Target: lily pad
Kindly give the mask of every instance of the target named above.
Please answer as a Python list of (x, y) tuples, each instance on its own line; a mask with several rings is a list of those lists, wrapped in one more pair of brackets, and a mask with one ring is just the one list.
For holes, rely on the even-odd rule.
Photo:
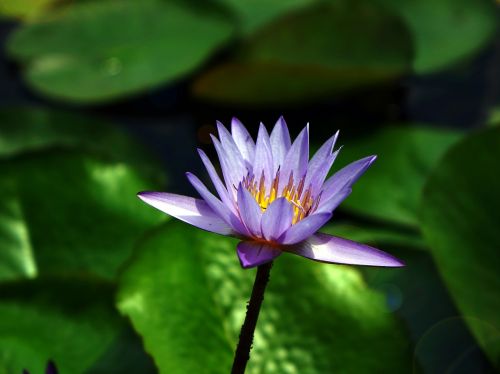
[[(144, 338), (145, 349), (152, 355), (161, 372), (176, 373), (194, 372), (225, 373), (229, 371), (247, 301), (251, 290), (254, 272), (241, 269), (235, 253), (236, 240), (206, 233), (179, 222), (170, 222), (155, 231), (140, 244), (134, 257), (122, 274), (117, 301), (119, 309), (130, 318), (134, 327)], [(383, 295), (368, 288), (357, 270), (349, 267), (320, 264), (284, 253), (275, 263), (258, 324), (247, 373), (273, 373), (294, 372), (307, 373), (344, 372), (375, 372), (394, 373), (407, 372), (411, 367), (409, 344), (397, 320), (386, 309)]]
[(377, 160), (354, 187), (352, 193), (342, 204), (340, 208), (381, 220), (414, 227), (418, 227), (418, 206), (422, 189), (427, 176), (448, 148), (461, 137), (461, 133), (449, 130), (441, 130), (422, 127), (389, 127), (347, 144), (341, 151), (334, 167), (338, 169), (346, 164), (371, 154), (378, 154)]
[(500, 175), (498, 171), (498, 161), (500, 157), (500, 128), (496, 127), (469, 136), (449, 150), (433, 171), (425, 187), (421, 205), (422, 229), (443, 278), (458, 307), (467, 319), (470, 329), (493, 363), (500, 368), (500, 300), (498, 296), (500, 292), (500, 259), (499, 255), (500, 243), (498, 232), (500, 225), (500, 200), (497, 195), (500, 188)]
[(78, 2), (53, 12), (48, 16), (24, 25), (10, 36), (7, 52), (24, 66), (26, 80), (38, 92), (51, 97), (79, 103), (93, 103), (114, 100), (168, 83), (183, 77), (197, 68), (218, 48), (231, 38), (233, 26), (223, 18), (208, 12), (202, 13), (193, 8), (173, 2), (154, 0), (138, 1), (115, 1)]
[(193, 84), (193, 91), (197, 96), (209, 100), (249, 105), (263, 105), (298, 102), (304, 100), (311, 101), (323, 96), (392, 81), (409, 71), (412, 57), (412, 44), (410, 35), (401, 20), (381, 6), (369, 1), (322, 2), (286, 15), (262, 28), (245, 43), (232, 61), (215, 67), (204, 74)]
[[(93, 274), (110, 280), (114, 278), (120, 266), (129, 256), (136, 240), (148, 229), (164, 219), (164, 215), (143, 208), (136, 196), (137, 191), (157, 186), (125, 163), (88, 155), (75, 151), (54, 150), (35, 153), (0, 163), (0, 173), (10, 192), (0, 206), (0, 217), (10, 224), (1, 227), (5, 234), (0, 237), (0, 247), (15, 258), (22, 257), (29, 276), (35, 272), (40, 275), (57, 273), (76, 274)], [(11, 266), (12, 273), (22, 265), (17, 262)], [(34, 256), (34, 265), (30, 256)]]
[(60, 372), (67, 373), (83, 374), (105, 353), (124, 326), (124, 322), (114, 310), (111, 301), (112, 290), (108, 285), (95, 282), (65, 279), (34, 282), (24, 282), (1, 286), (0, 313), (0, 367), (1, 373), (14, 374), (21, 373), (23, 369), (28, 369), (33, 373), (42, 373), (48, 360), (55, 361)]
[(377, 0), (401, 16), (405, 21), (411, 31), (415, 44), (415, 59), (413, 63), (414, 70), (421, 75), (443, 69), (452, 64), (460, 62), (478, 52), (493, 36), (497, 27), (498, 19), (494, 2), (486, 0)]
[(52, 5), (57, 1), (55, 0), (2, 0), (0, 3), (0, 19), (3, 15), (5, 17), (14, 18), (29, 19), (36, 16), (41, 13)]

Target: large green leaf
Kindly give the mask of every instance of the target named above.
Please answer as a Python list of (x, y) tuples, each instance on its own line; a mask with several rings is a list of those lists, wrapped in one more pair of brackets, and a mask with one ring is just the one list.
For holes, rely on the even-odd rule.
[(417, 73), (429, 73), (444, 68), (453, 63), (459, 62), (478, 51), (494, 34), (498, 21), (494, 1), (485, 0), (377, 0), (399, 14), (404, 19), (411, 31), (415, 42), (416, 57), (412, 65)]
[(34, 17), (42, 12), (46, 9), (50, 7), (57, 0), (2, 0), (0, 3), (0, 18), (3, 16), (9, 17), (20, 18), (29, 18)]
[(51, 13), (44, 19), (24, 25), (11, 36), (8, 45), (8, 52), (26, 67), (25, 75), (29, 84), (38, 91), (49, 96), (71, 101), (85, 103), (107, 101), (149, 89), (185, 76), (199, 66), (216, 49), (229, 39), (232, 33), (232, 26), (224, 20), (210, 13), (202, 13), (191, 7), (183, 6), (174, 2), (155, 0), (136, 1), (127, 0), (123, 1), (102, 1), (80, 2)]
[[(139, 190), (152, 189), (154, 185), (132, 168), (121, 162), (108, 160), (101, 157), (84, 155), (80, 153), (59, 150), (36, 153), (1, 163), (2, 186), (7, 183), (9, 193), (0, 205), (0, 217), (5, 235), (0, 236), (0, 248), (14, 258), (23, 257), (25, 262), (19, 261), (12, 265), (10, 273), (6, 271), (1, 277), (6, 278), (19, 272), (20, 263), (28, 267), (26, 275), (56, 273), (92, 273), (108, 279), (113, 279), (119, 267), (129, 256), (135, 241), (141, 236), (143, 232), (163, 219), (162, 214), (144, 208), (135, 195)], [(30, 261), (34, 252), (35, 265)]]
[[(146, 350), (153, 356), (162, 373), (183, 373), (187, 372), (228, 373), (253, 280), (254, 270), (242, 270), (235, 254), (236, 240), (206, 233), (179, 222), (170, 222), (151, 234), (137, 249), (136, 255), (122, 274), (117, 302), (120, 310), (130, 318), (135, 328), (143, 337)], [(381, 294), (367, 288), (357, 270), (349, 267), (320, 264), (285, 253), (275, 263), (257, 328), (248, 373), (278, 373), (289, 372), (312, 373), (347, 372), (373, 372), (396, 373), (407, 372), (411, 366), (409, 347), (399, 324), (386, 308)]]
[(412, 56), (412, 47), (410, 35), (398, 17), (369, 1), (358, 0), (327, 3), (321, 2), (302, 10), (294, 12), (266, 26), (253, 36), (241, 49), (234, 60), (213, 68), (199, 78), (193, 87), (194, 94), (206, 99), (241, 104), (265, 104), (288, 103), (306, 100), (310, 101), (322, 96), (394, 80), (409, 70)]
[(4, 158), (18, 155), (24, 152), (31, 152), (53, 147), (68, 148), (83, 148), (101, 153), (118, 159), (124, 158), (128, 152), (137, 158), (141, 155), (136, 149), (143, 149), (137, 144), (132, 142), (115, 124), (95, 118), (69, 112), (38, 107), (20, 107), (0, 108), (0, 157)]
[[(498, 171), (498, 161), (500, 157), (500, 128), (496, 127), (470, 136), (452, 148), (434, 170), (427, 183), (424, 191), (421, 210), (423, 231), (439, 269), (458, 307), (467, 318), (469, 325), (481, 346), (485, 349), (493, 363), (500, 367), (500, 300), (498, 296), (500, 292), (500, 238), (497, 231), (500, 226), (500, 200), (497, 195), (500, 190), (500, 175)], [(485, 325), (491, 328), (485, 329)]]
[(51, 359), (55, 361), (61, 373), (84, 373), (107, 351), (123, 327), (123, 322), (115, 312), (111, 303), (111, 288), (102, 283), (67, 279), (58, 279), (5, 285), (1, 286), (0, 313), (0, 372), (8, 374), (20, 374), (24, 368), (33, 373), (43, 373), (47, 360)]
[(423, 184), (429, 172), (449, 146), (462, 136), (457, 132), (419, 127), (389, 127), (355, 141), (347, 143), (340, 153), (334, 168), (337, 169), (346, 164), (366, 156), (374, 154), (378, 155), (378, 159), (354, 186), (352, 194), (340, 206), (356, 213), (387, 221), (413, 226), (418, 225), (417, 209)]

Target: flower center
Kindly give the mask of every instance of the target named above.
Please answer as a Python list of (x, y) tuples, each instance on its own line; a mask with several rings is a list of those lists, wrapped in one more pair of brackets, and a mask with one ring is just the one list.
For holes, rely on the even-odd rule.
[(265, 211), (270, 204), (278, 198), (283, 197), (287, 199), (293, 206), (294, 214), (292, 224), (294, 224), (301, 220), (317, 209), (321, 195), (316, 197), (312, 196), (312, 189), (311, 184), (304, 190), (305, 180), (305, 176), (300, 180), (298, 184), (294, 184), (294, 178), (292, 172), (287, 183), (279, 192), (279, 185), (280, 172), (279, 168), (272, 182), (271, 187), (269, 192), (266, 191), (265, 177), (263, 172), (258, 183), (254, 175), (249, 174), (243, 179), (242, 184), (251, 194), (255, 199), (262, 211)]

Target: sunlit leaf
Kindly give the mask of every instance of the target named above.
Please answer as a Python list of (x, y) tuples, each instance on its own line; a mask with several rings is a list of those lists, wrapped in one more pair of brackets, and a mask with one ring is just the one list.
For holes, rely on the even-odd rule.
[(137, 1), (116, 1), (79, 2), (52, 13), (47, 17), (25, 25), (11, 35), (8, 45), (8, 53), (24, 65), (26, 79), (32, 87), (43, 94), (60, 99), (83, 103), (108, 101), (143, 91), (180, 78), (194, 70), (232, 35), (232, 26), (224, 20), (210, 13), (201, 13), (192, 7), (182, 6), (174, 2), (155, 0)]
[[(161, 372), (170, 373), (200, 372), (213, 373), (228, 373), (253, 280), (254, 270), (242, 270), (235, 254), (236, 240), (205, 233), (178, 222), (171, 222), (153, 233), (138, 248), (135, 256), (122, 275), (118, 298), (118, 308), (130, 318), (135, 328), (144, 338), (145, 349), (153, 356)], [(383, 295), (367, 288), (357, 270), (349, 267), (320, 264), (293, 255), (285, 254), (275, 261), (256, 332), (248, 373), (279, 373), (288, 372), (311, 373), (346, 372), (369, 372), (399, 373), (408, 371), (411, 365), (408, 343), (399, 324), (385, 307)]]
[(453, 131), (433, 129), (422, 127), (390, 127), (373, 134), (368, 134), (363, 138), (345, 144), (339, 155), (338, 160), (334, 166), (335, 170), (346, 164), (369, 155), (376, 154), (378, 158), (369, 169), (354, 186), (352, 194), (342, 203), (341, 208), (382, 220), (413, 226), (418, 224), (417, 209), (423, 185), (429, 172), (446, 150), (450, 146), (460, 138), (461, 134)]
[(107, 351), (123, 327), (123, 323), (112, 308), (111, 288), (105, 284), (62, 279), (57, 281), (29, 282), (1, 286), (0, 311), (0, 372), (8, 374), (19, 374), (24, 369), (29, 369), (31, 373), (43, 373), (46, 363), (50, 359), (55, 361), (61, 373), (83, 374)]
[(500, 292), (500, 256), (500, 238), (497, 231), (500, 226), (500, 200), (497, 195), (500, 190), (500, 175), (498, 171), (498, 161), (500, 157), (500, 128), (497, 127), (469, 136), (447, 152), (443, 159), (436, 167), (427, 182), (422, 201), (422, 228), (438, 267), (458, 307), (467, 318), (471, 330), (494, 364), (500, 367), (500, 300), (498, 296)]
[(34, 257), (33, 249), (30, 241), (29, 234), (20, 204), (19, 197), (15, 190), (15, 185), (12, 181), (2, 178), (0, 181), (0, 194), (2, 197), (0, 200), (0, 281), (21, 278), (34, 278), (37, 274), (37, 269)]
[(416, 56), (413, 65), (416, 72), (424, 74), (442, 69), (451, 64), (456, 63), (478, 52), (494, 34), (498, 21), (494, 1), (484, 0), (377, 0), (402, 16), (412, 33), (415, 43)]
[(193, 90), (196, 95), (205, 99), (240, 104), (270, 104), (296, 102), (302, 100), (310, 101), (322, 96), (359, 88), (394, 80), (409, 70), (412, 56), (411, 38), (405, 27), (397, 17), (369, 1), (358, 0), (346, 2), (321, 3), (299, 10), (268, 25), (260, 30), (241, 48), (234, 60), (213, 68), (203, 75), (194, 83)]
[(124, 163), (67, 151), (46, 151), (4, 162), (0, 166), (1, 182), (8, 183), (10, 193), (0, 205), (0, 217), (6, 224), (1, 226), (6, 235), (0, 236), (0, 248), (17, 255), (26, 254), (27, 267), (31, 257), (35, 256), (35, 265), (29, 265), (28, 276), (36, 270), (37, 274), (65, 273), (92, 273), (111, 280), (120, 266), (129, 256), (136, 241), (144, 231), (162, 220), (164, 216), (156, 212), (144, 209), (135, 195), (140, 190), (154, 188), (154, 184)]
[(495, 126), (500, 125), (500, 107), (494, 107), (490, 112), (489, 117), (487, 123), (487, 125), (491, 126)]

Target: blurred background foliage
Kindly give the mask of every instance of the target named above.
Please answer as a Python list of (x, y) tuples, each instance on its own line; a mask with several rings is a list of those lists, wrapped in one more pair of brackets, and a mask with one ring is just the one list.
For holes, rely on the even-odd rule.
[(276, 262), (256, 334), (248, 373), (494, 373), (500, 368), (500, 243), (498, 233), (500, 225), (500, 127), (500, 43), (498, 2), (491, 0), (79, 0), (0, 0), (0, 351), (0, 374), (20, 374), (24, 368), (42, 374), (48, 359), (54, 360), (62, 373), (228, 373), (255, 271), (241, 269), (235, 254), (235, 240), (200, 231), (173, 220), (141, 203), (134, 194), (141, 190), (162, 190), (195, 195), (182, 174), (189, 169), (205, 176), (195, 150), (198, 146), (215, 156), (209, 140), (217, 118), (226, 124), (237, 115), (255, 136), (260, 120), (270, 127), (283, 113), (294, 135), (310, 120), (313, 147), (340, 128), (343, 148), (333, 170), (364, 156), (376, 153), (379, 157), (323, 231), (378, 246), (407, 261), (406, 269), (383, 269), (315, 264), (285, 255)]

